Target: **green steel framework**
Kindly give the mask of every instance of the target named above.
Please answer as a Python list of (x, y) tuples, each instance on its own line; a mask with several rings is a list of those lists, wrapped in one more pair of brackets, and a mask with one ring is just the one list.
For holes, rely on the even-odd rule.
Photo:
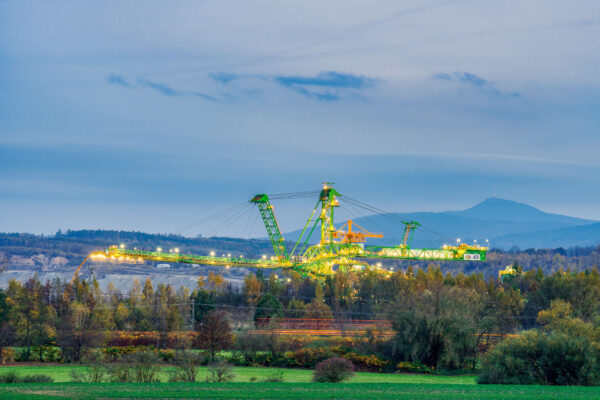
[(283, 236), (282, 235), (277, 220), (273, 211), (273, 207), (270, 203), (268, 196), (265, 194), (258, 194), (250, 200), (251, 203), (255, 203), (258, 207), (270, 240), (276, 256), (278, 260), (287, 260), (289, 257), (286, 250)]
[[(374, 269), (386, 274), (390, 272), (368, 261), (375, 259), (428, 260), (435, 261), (485, 261), (488, 248), (475, 245), (445, 246), (439, 249), (411, 249), (411, 243), (415, 228), (420, 225), (415, 221), (404, 222), (405, 226), (402, 241), (398, 246), (364, 246), (360, 243), (343, 243), (334, 241), (333, 234), (336, 229), (334, 223), (334, 208), (340, 206), (337, 198), (342, 195), (333, 188), (331, 183), (324, 183), (317, 203), (291, 252), (287, 252), (283, 238), (269, 198), (266, 194), (258, 194), (249, 201), (257, 205), (276, 256), (270, 258), (254, 259), (239, 257), (224, 257), (189, 255), (174, 253), (152, 252), (126, 249), (112, 246), (102, 252), (91, 253), (90, 258), (99, 261), (129, 262), (156, 261), (204, 265), (217, 265), (229, 267), (243, 267), (293, 270), (304, 276), (319, 278), (334, 274), (336, 270), (343, 271), (367, 269)], [(320, 224), (320, 239), (318, 244), (309, 246), (309, 239)], [(305, 239), (304, 236), (312, 221), (313, 225)], [(293, 255), (298, 248), (299, 255)], [(319, 216), (313, 220), (314, 215)]]

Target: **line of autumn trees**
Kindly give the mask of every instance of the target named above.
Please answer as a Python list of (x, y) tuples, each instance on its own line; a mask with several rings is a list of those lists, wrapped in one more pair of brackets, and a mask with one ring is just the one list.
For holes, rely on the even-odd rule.
[(107, 331), (158, 331), (156, 346), (162, 348), (169, 346), (169, 332), (199, 330), (215, 310), (224, 311), (229, 325), (242, 337), (240, 332), (282, 317), (324, 319), (388, 319), (396, 334), (392, 339), (375, 339), (367, 352), (393, 364), (403, 361), (421, 363), (435, 368), (456, 369), (474, 369), (478, 362), (480, 354), (492, 334), (514, 333), (537, 326), (539, 313), (550, 308), (552, 301), (559, 299), (568, 303), (573, 317), (592, 324), (600, 321), (600, 274), (595, 266), (584, 271), (561, 270), (546, 276), (541, 269), (524, 270), (516, 264), (517, 275), (503, 282), (493, 278), (485, 280), (482, 274), (443, 274), (438, 266), (432, 264), (426, 269), (407, 268), (388, 277), (374, 272), (338, 273), (322, 282), (302, 278), (294, 272), (286, 276), (250, 274), (245, 277), (243, 287), (229, 285), (220, 275), (212, 274), (198, 279), (198, 288), (191, 293), (185, 288), (176, 289), (167, 284), (153, 285), (150, 278), (143, 283), (134, 281), (128, 293), (119, 293), (112, 284), (104, 294), (96, 281), (76, 280), (72, 286), (58, 279), (42, 283), (34, 276), (23, 284), (12, 280), (6, 290), (0, 292), (0, 346), (22, 346), (25, 350), (25, 359), (39, 359), (44, 346), (59, 346), (66, 361), (79, 360), (85, 349), (100, 347), (107, 344)]

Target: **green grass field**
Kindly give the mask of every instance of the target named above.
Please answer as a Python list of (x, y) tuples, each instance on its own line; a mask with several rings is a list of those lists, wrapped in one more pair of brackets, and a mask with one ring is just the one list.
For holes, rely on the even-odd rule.
[[(283, 383), (266, 383), (261, 381), (277, 369), (267, 368), (249, 368), (238, 367), (233, 370), (236, 375), (235, 381), (230, 383), (176, 383), (130, 384), (114, 383), (92, 384), (70, 383), (69, 370), (77, 367), (56, 365), (54, 366), (20, 366), (0, 368), (0, 374), (12, 370), (20, 374), (46, 374), (52, 376), (56, 382), (51, 384), (8, 384), (0, 385), (0, 399), (34, 399), (49, 398), (56, 399), (65, 398), (74, 399), (119, 398), (193, 398), (216, 399), (391, 399), (399, 398), (410, 399), (585, 399), (600, 398), (600, 387), (507, 386), (491, 385), (475, 385), (475, 376), (449, 376), (398, 374), (359, 373), (349, 382), (340, 384), (321, 384), (310, 382), (313, 371), (284, 369)], [(169, 367), (162, 370), (162, 380), (167, 381)], [(198, 376), (202, 380), (206, 373), (204, 368)], [(258, 382), (249, 382), (252, 377), (256, 378)]]
[(291, 383), (235, 383), (198, 383), (194, 384), (176, 383), (138, 384), (76, 384), (72, 383), (36, 384), (8, 384), (0, 387), (0, 398), (13, 399), (69, 398), (84, 399), (109, 398), (174, 398), (227, 399), (398, 399), (538, 399), (591, 399), (600, 397), (600, 388), (576, 387), (504, 386), (424, 383), (347, 383), (343, 384)]
[[(475, 375), (447, 376), (407, 374), (390, 374), (359, 372), (348, 382), (355, 383), (433, 383), (456, 384), (475, 384)], [(235, 367), (234, 370), (235, 377), (233, 382), (249, 382), (253, 376), (259, 381), (263, 380), (275, 371), (282, 371), (284, 382), (302, 383), (311, 382), (312, 376), (312, 370), (271, 368), (259, 367)], [(51, 376), (56, 383), (71, 382), (70, 370), (82, 367), (67, 365), (59, 365), (39, 366), (12, 366), (0, 367), (0, 374), (13, 371), (20, 375), (43, 374)], [(163, 367), (161, 375), (161, 381), (166, 383), (173, 367)], [(201, 367), (198, 376), (198, 380), (202, 381), (207, 374), (206, 367)]]

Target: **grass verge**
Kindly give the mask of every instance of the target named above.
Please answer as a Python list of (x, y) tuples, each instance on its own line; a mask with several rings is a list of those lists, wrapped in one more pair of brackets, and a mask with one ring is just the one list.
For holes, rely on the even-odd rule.
[(71, 383), (55, 384), (11, 384), (0, 386), (0, 399), (42, 399), (46, 398), (59, 399), (133, 398), (212, 399), (363, 399), (461, 399), (586, 399), (600, 398), (600, 388), (596, 387), (517, 386), (512, 386), (423, 383), (348, 383), (344, 384), (294, 383), (238, 383), (198, 383), (194, 384), (178, 383), (132, 384), (77, 384)]

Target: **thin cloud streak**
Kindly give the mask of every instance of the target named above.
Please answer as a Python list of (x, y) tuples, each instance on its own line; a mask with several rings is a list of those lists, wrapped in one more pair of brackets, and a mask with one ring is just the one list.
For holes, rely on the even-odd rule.
[(336, 88), (349, 88), (360, 89), (372, 85), (373, 79), (365, 77), (331, 71), (323, 72), (314, 77), (308, 76), (276, 76), (275, 80), (282, 85), (287, 87), (296, 86), (312, 86)]
[(375, 80), (367, 77), (333, 71), (326, 71), (314, 76), (288, 76), (280, 75), (273, 78), (275, 82), (284, 87), (291, 89), (300, 94), (306, 97), (322, 101), (336, 101), (341, 99), (345, 90), (349, 89), (360, 90), (373, 86)]
[(184, 92), (178, 91), (165, 84), (157, 83), (141, 78), (137, 81), (139, 85), (147, 87), (155, 90), (162, 94), (167, 96), (174, 97), (184, 95)]
[(122, 76), (114, 74), (110, 74), (108, 78), (107, 79), (109, 84), (112, 84), (124, 87), (131, 87), (131, 84), (125, 80)]
[(147, 88), (151, 89), (163, 95), (170, 97), (188, 97), (192, 96), (213, 102), (229, 102), (234, 98), (231, 96), (225, 95), (223, 100), (211, 95), (201, 92), (196, 91), (178, 90), (164, 83), (156, 82), (143, 78), (137, 78), (137, 85), (133, 85), (127, 81), (124, 77), (116, 74), (111, 74), (107, 79), (108, 83), (110, 84), (132, 89)]
[(516, 97), (521, 97), (520, 93), (516, 92), (503, 92), (497, 89), (494, 84), (483, 78), (475, 74), (466, 71), (460, 72), (457, 72), (450, 73), (437, 73), (432, 76), (432, 79), (437, 80), (451, 82), (455, 82), (466, 86), (473, 87), (484, 93), (497, 96)]
[(197, 97), (208, 101), (229, 103), (234, 101), (238, 96), (251, 97), (260, 92), (265, 83), (271, 82), (295, 92), (307, 98), (325, 102), (337, 101), (343, 98), (358, 97), (355, 92), (374, 86), (376, 79), (364, 76), (334, 71), (325, 71), (313, 76), (287, 75), (279, 75), (271, 76), (262, 74), (244, 75), (221, 72), (208, 73), (208, 78), (222, 85), (229, 85), (234, 81), (244, 81), (248, 87), (229, 86), (228, 91), (238, 93), (223, 93), (221, 99), (206, 93), (192, 90), (178, 90), (169, 85), (144, 78), (137, 78), (137, 85), (133, 85), (120, 75), (112, 74), (108, 77), (108, 83), (126, 88), (145, 88), (153, 90), (166, 97)]
[(210, 73), (209, 76), (213, 80), (225, 85), (237, 79), (238, 75), (237, 74), (229, 73), (217, 72), (219, 73)]

